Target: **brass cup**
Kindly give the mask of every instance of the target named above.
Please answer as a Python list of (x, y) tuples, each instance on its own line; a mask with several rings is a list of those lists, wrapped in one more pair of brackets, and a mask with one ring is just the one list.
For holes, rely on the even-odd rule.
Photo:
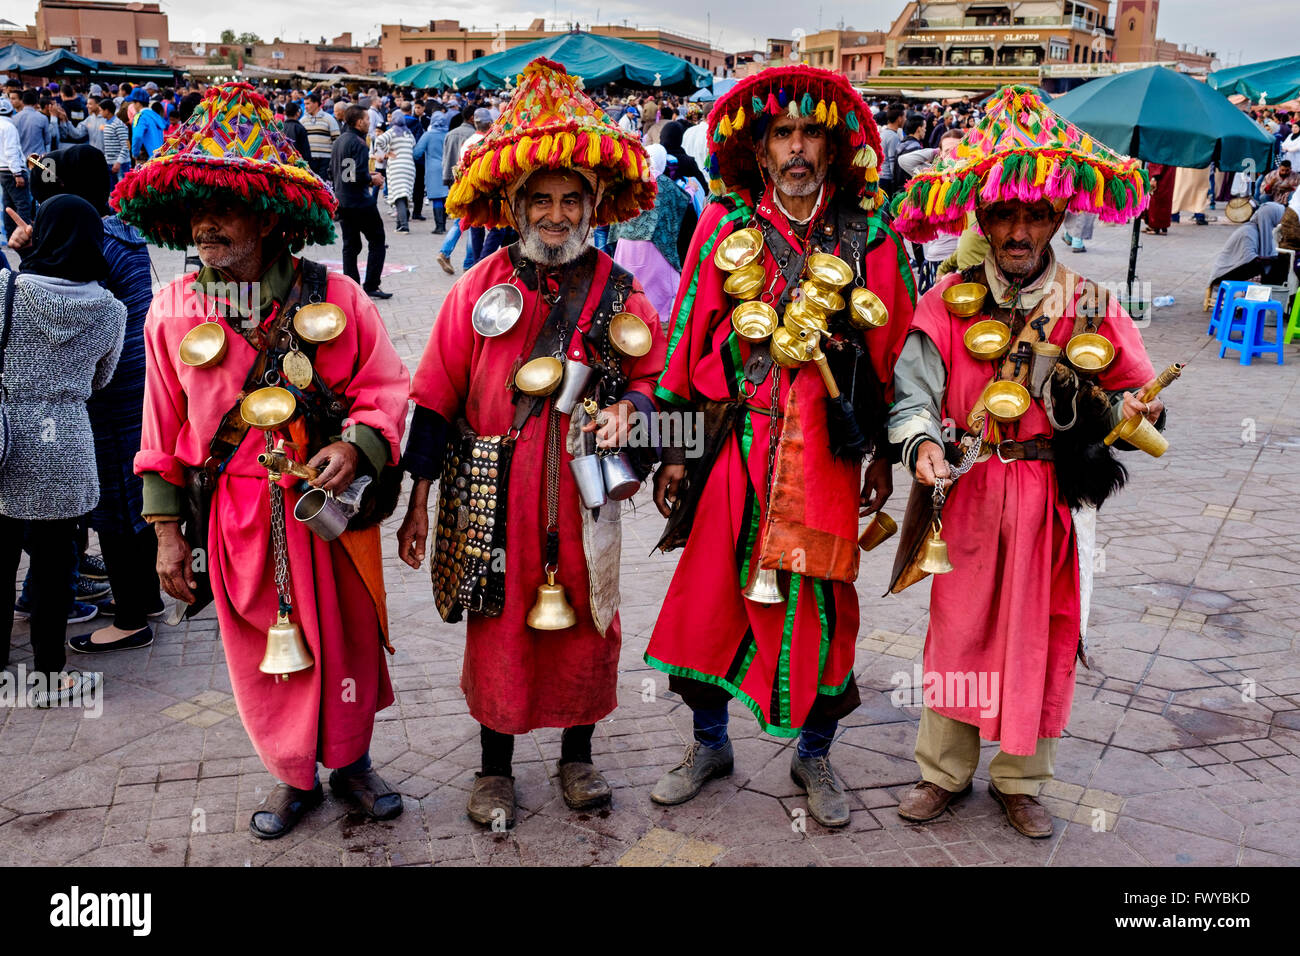
[(859, 547), (864, 551), (870, 551), (882, 543), (898, 531), (898, 527), (895, 521), (887, 514), (883, 512), (877, 512), (861, 535), (858, 540)]
[(1126, 419), (1119, 427), (1115, 440), (1122, 440), (1154, 457), (1161, 457), (1168, 448), (1169, 443), (1154, 425), (1142, 415), (1131, 419)]
[(542, 356), (531, 360), (518, 369), (515, 376), (515, 386), (526, 395), (537, 397), (547, 396), (558, 386), (563, 374), (563, 364), (556, 358), (549, 356)]
[(723, 285), (723, 291), (727, 294), (743, 300), (753, 299), (758, 295), (766, 278), (766, 273), (762, 263), (755, 261), (731, 273)]
[(326, 343), (338, 337), (344, 331), (347, 322), (345, 312), (337, 305), (325, 302), (304, 304), (296, 313), (293, 320), (295, 330), (300, 337), (306, 341), (318, 344)]
[(833, 291), (829, 292), (812, 280), (805, 280), (801, 285), (802, 299), (820, 310), (828, 316), (832, 315), (844, 309), (845, 305), (843, 297), (837, 292)]
[(982, 396), (982, 402), (990, 417), (1000, 422), (1009, 423), (1016, 421), (1028, 411), (1031, 401), (1028, 390), (1021, 384), (1011, 381), (996, 381), (989, 384), (985, 389)]
[(717, 246), (714, 253), (714, 263), (721, 271), (734, 272), (756, 261), (761, 254), (764, 246), (764, 241), (761, 231), (755, 228), (744, 228), (732, 233), (721, 241)]
[(1108, 368), (1115, 358), (1115, 350), (1113, 344), (1100, 334), (1086, 332), (1072, 337), (1068, 342), (1065, 349), (1067, 360), (1079, 371), (1092, 374), (1098, 373)]
[(781, 326), (772, 333), (770, 351), (774, 361), (783, 368), (791, 369), (800, 367), (811, 358), (815, 347), (812, 343), (802, 340), (786, 326)]
[(284, 424), (292, 418), (296, 409), (296, 398), (287, 390), (278, 386), (268, 386), (256, 390), (247, 395), (240, 404), (240, 416), (252, 428), (264, 431), (270, 430)]
[(850, 323), (859, 329), (884, 327), (888, 322), (888, 312), (882, 300), (872, 291), (864, 287), (853, 288), (850, 297), (849, 308)]
[(785, 310), (784, 319), (784, 326), (801, 339), (807, 339), (811, 336), (815, 337), (828, 331), (828, 327), (824, 313), (803, 299), (799, 299), (789, 304)]
[(192, 368), (205, 369), (219, 364), (226, 354), (228, 343), (225, 329), (218, 322), (210, 321), (196, 326), (185, 334), (178, 346), (178, 354), (182, 363)]
[(628, 358), (640, 358), (650, 351), (653, 341), (651, 331), (639, 316), (628, 312), (619, 312), (611, 318), (609, 329), (610, 342), (614, 349)]
[(1011, 344), (1010, 328), (997, 320), (984, 320), (973, 323), (965, 332), (963, 336), (964, 343), (970, 355), (978, 360), (996, 361), (1006, 354)]
[(808, 258), (805, 268), (808, 279), (827, 292), (836, 292), (848, 284), (853, 279), (853, 270), (841, 257), (831, 254), (818, 252)]
[(769, 304), (759, 301), (750, 301), (738, 305), (732, 312), (731, 317), (734, 330), (739, 337), (749, 342), (757, 343), (765, 341), (777, 330), (779, 321), (775, 311)]
[(977, 314), (982, 310), (988, 289), (980, 283), (970, 282), (956, 284), (945, 289), (942, 296), (945, 306), (950, 314), (959, 318), (968, 318)]

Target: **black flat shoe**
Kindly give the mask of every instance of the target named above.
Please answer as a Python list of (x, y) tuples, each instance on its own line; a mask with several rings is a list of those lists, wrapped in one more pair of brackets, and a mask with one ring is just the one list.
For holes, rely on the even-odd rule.
[(277, 839), (290, 832), (297, 824), (305, 812), (318, 806), (323, 802), (323, 789), (318, 781), (313, 790), (307, 791), (300, 790), (280, 782), (263, 801), (250, 818), (249, 829), (253, 836), (263, 840)]
[(366, 293), (370, 298), (375, 299), (384, 300), (392, 298), (392, 294), (379, 288), (372, 290), (366, 290)]
[(136, 649), (146, 647), (153, 643), (154, 637), (151, 627), (147, 626), (142, 629), (112, 642), (104, 643), (96, 643), (92, 641), (92, 634), (83, 634), (71, 637), (67, 641), (68, 647), (75, 652), (86, 654), (91, 654), (130, 649)]
[(388, 785), (372, 768), (360, 773), (344, 777), (339, 770), (332, 771), (329, 780), (331, 789), (336, 795), (355, 801), (367, 815), (376, 820), (389, 820), (401, 814), (403, 810), (401, 796)]

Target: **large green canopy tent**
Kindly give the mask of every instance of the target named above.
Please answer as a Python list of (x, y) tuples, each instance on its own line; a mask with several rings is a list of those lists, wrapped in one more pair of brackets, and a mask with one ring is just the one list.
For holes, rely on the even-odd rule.
[(447, 77), (447, 69), (462, 65), (449, 60), (431, 60), (400, 69), (387, 75), (389, 82), (396, 86), (418, 89), (444, 89), (451, 85)]
[(1253, 102), (1261, 104), (1285, 102), (1300, 96), (1300, 55), (1215, 71), (1207, 77), (1207, 84), (1226, 97), (1233, 94), (1243, 95)]
[(500, 89), (513, 84), (526, 65), (539, 56), (563, 65), (570, 74), (582, 77), (584, 86), (590, 89), (609, 84), (661, 89), (688, 94), (702, 87), (712, 88), (712, 73), (681, 58), (640, 43), (609, 36), (576, 31), (559, 36), (541, 39), (447, 69), (448, 88), (453, 90)]
[[(1205, 84), (1165, 67), (1156, 66), (1093, 80), (1050, 102), (1053, 110), (1111, 148), (1146, 162), (1186, 168), (1205, 168), (1213, 162), (1220, 170), (1266, 170), (1271, 162), (1273, 139), (1258, 129), (1248, 117)], [(1138, 220), (1134, 222), (1128, 276), (1130, 294), (1135, 280), (1140, 233)]]
[(86, 72), (99, 70), (99, 61), (82, 57), (63, 49), (47, 51), (35, 50), (15, 43), (0, 47), (0, 72), (20, 74), (25, 73), (33, 73), (41, 75), (51, 75), (55, 73), (66, 73), (70, 69)]

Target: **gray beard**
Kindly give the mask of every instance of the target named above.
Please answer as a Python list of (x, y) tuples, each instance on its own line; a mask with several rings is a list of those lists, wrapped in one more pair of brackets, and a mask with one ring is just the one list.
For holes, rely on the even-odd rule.
[(584, 208), (583, 218), (579, 225), (571, 229), (564, 241), (558, 246), (552, 246), (547, 244), (537, 229), (527, 223), (526, 209), (516, 207), (516, 220), (519, 224), (520, 244), (525, 257), (541, 266), (552, 268), (568, 264), (579, 258), (585, 249), (593, 212), (589, 203)]
[(766, 170), (778, 189), (785, 195), (792, 197), (802, 197), (814, 194), (820, 189), (825, 179), (827, 170), (823, 170), (820, 175), (815, 174), (810, 180), (798, 184), (788, 181), (786, 174), (781, 171), (780, 167), (768, 161)]
[(236, 263), (249, 260), (257, 249), (258, 239), (251, 238), (242, 243), (233, 243), (227, 246), (218, 248), (217, 252), (213, 253), (199, 252), (199, 256), (204, 265), (210, 268), (221, 270), (226, 270)]

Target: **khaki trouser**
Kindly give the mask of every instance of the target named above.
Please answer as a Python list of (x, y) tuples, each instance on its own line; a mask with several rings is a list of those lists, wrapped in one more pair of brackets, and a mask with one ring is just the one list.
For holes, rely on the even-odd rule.
[[(977, 727), (943, 716), (928, 708), (923, 708), (914, 755), (921, 770), (923, 779), (952, 792), (961, 791), (969, 784), (979, 763), (980, 753), (980, 740)], [(989, 764), (990, 780), (1001, 793), (1037, 796), (1042, 784), (1053, 778), (1053, 769), (1059, 738), (1040, 738), (1034, 756), (1011, 755), (999, 750)]]

